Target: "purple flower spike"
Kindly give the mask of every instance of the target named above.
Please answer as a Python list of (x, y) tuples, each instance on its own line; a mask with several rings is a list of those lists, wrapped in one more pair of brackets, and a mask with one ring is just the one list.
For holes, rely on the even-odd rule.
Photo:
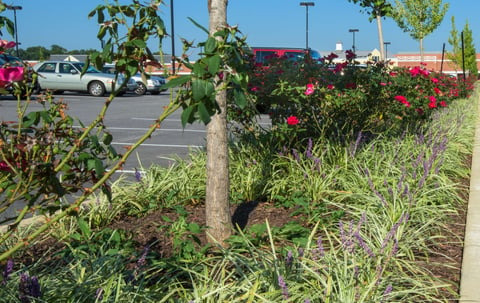
[(284, 298), (284, 299), (288, 299), (289, 297), (288, 287), (287, 287), (286, 283), (281, 275), (278, 278), (278, 284), (282, 290), (282, 294)]
[(3, 273), (3, 278), (2, 285), (4, 285), (6, 284), (8, 279), (9, 279), (10, 274), (13, 272), (14, 264), (13, 260), (11, 259), (10, 258), (7, 262), (6, 266)]

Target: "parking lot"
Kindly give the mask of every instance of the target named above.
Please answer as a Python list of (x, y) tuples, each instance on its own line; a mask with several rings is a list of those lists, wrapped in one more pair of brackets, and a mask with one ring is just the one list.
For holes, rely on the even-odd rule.
[[(206, 127), (200, 123), (188, 125), (183, 130), (180, 119), (181, 109), (166, 119), (158, 130), (143, 144), (134, 153), (128, 160), (120, 173), (133, 174), (136, 169), (148, 168), (151, 164), (168, 165), (172, 162), (172, 156), (187, 157), (190, 150), (205, 147)], [(152, 123), (156, 120), (163, 110), (163, 106), (168, 104), (170, 97), (169, 92), (164, 92), (159, 95), (137, 95), (128, 93), (121, 97), (114, 98), (105, 117), (105, 124), (113, 136), (113, 145), (118, 153), (125, 153), (125, 147), (133, 144), (144, 134)], [(100, 111), (107, 97), (93, 97), (89, 95), (65, 92), (61, 95), (54, 95), (58, 99), (62, 98), (68, 105), (68, 114), (79, 119), (85, 126), (94, 120)], [(17, 101), (12, 96), (2, 96), (0, 100), (0, 120), (9, 121), (16, 120)], [(34, 111), (41, 109), (41, 105), (32, 100), (28, 110)]]

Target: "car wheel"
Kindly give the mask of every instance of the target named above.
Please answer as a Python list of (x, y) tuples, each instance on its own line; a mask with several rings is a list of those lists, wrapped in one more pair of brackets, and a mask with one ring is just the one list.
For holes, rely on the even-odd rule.
[(40, 94), (41, 90), (42, 90), (38, 82), (36, 82), (33, 87), (32, 92), (32, 94)]
[(144, 95), (147, 91), (147, 89), (144, 83), (140, 82), (137, 82), (138, 86), (135, 90), (135, 93), (138, 95)]
[(88, 92), (93, 96), (99, 97), (104, 95), (106, 91), (104, 85), (99, 81), (94, 81), (88, 85)]

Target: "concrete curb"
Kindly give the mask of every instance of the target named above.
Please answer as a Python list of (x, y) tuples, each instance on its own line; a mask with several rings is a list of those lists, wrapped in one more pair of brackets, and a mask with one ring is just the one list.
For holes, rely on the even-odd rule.
[[(480, 121), (477, 117), (474, 141), (474, 145), (472, 157), (469, 197), (467, 212), (462, 263), (460, 286), (460, 303), (480, 303)], [(477, 112), (480, 112), (480, 95), (477, 86), (475, 96), (471, 98), (477, 102)]]

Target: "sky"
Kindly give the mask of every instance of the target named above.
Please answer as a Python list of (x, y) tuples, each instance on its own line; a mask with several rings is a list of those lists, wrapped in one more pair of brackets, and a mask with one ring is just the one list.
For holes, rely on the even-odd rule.
[[(88, 14), (99, 5), (105, 4), (104, 0), (2, 0), (6, 4), (21, 6), (21, 10), (16, 11), (19, 47), (24, 49), (34, 46), (41, 46), (49, 48), (53, 45), (58, 45), (68, 50), (83, 49), (100, 49), (101, 44), (96, 36), (99, 28), (95, 18), (88, 19)], [(300, 5), (301, 0), (228, 0), (227, 22), (231, 25), (238, 25), (239, 29), (247, 38), (247, 43), (253, 47), (306, 47), (306, 7)], [(316, 4), (308, 8), (308, 44), (310, 48), (320, 51), (334, 51), (338, 42), (342, 42), (344, 49), (352, 49), (354, 35), (348, 29), (359, 29), (355, 34), (355, 46), (357, 50), (368, 50), (379, 49), (377, 26), (376, 22), (369, 22), (367, 14), (362, 12), (361, 7), (346, 0), (310, 0)], [(207, 0), (167, 0), (160, 8), (159, 16), (165, 21), (167, 32), (171, 34), (171, 1), (173, 1), (175, 55), (179, 55), (182, 50), (181, 39), (197, 42), (204, 41), (206, 37), (204, 32), (196, 27), (188, 18), (192, 19), (208, 29), (208, 19)], [(461, 31), (467, 22), (473, 33), (473, 39), (477, 52), (480, 52), (480, 0), (443, 0), (451, 5), (440, 26), (424, 40), (424, 52), (441, 52), (444, 44), (447, 51), (451, 50), (448, 40), (452, 26), (451, 19), (454, 15), (456, 28)], [(419, 43), (400, 29), (392, 19), (386, 19), (382, 21), (384, 41), (391, 43), (387, 46), (388, 55), (405, 52), (419, 52)], [(171, 36), (163, 41), (163, 49), (165, 53), (172, 53)], [(148, 46), (154, 53), (159, 50), (158, 40), (150, 40)], [(14, 12), (9, 10), (2, 14), (14, 21)], [(16, 40), (4, 31), (3, 39)], [(118, 0), (123, 4), (132, 3), (128, 0)], [(144, 3), (149, 0), (139, 0)]]

